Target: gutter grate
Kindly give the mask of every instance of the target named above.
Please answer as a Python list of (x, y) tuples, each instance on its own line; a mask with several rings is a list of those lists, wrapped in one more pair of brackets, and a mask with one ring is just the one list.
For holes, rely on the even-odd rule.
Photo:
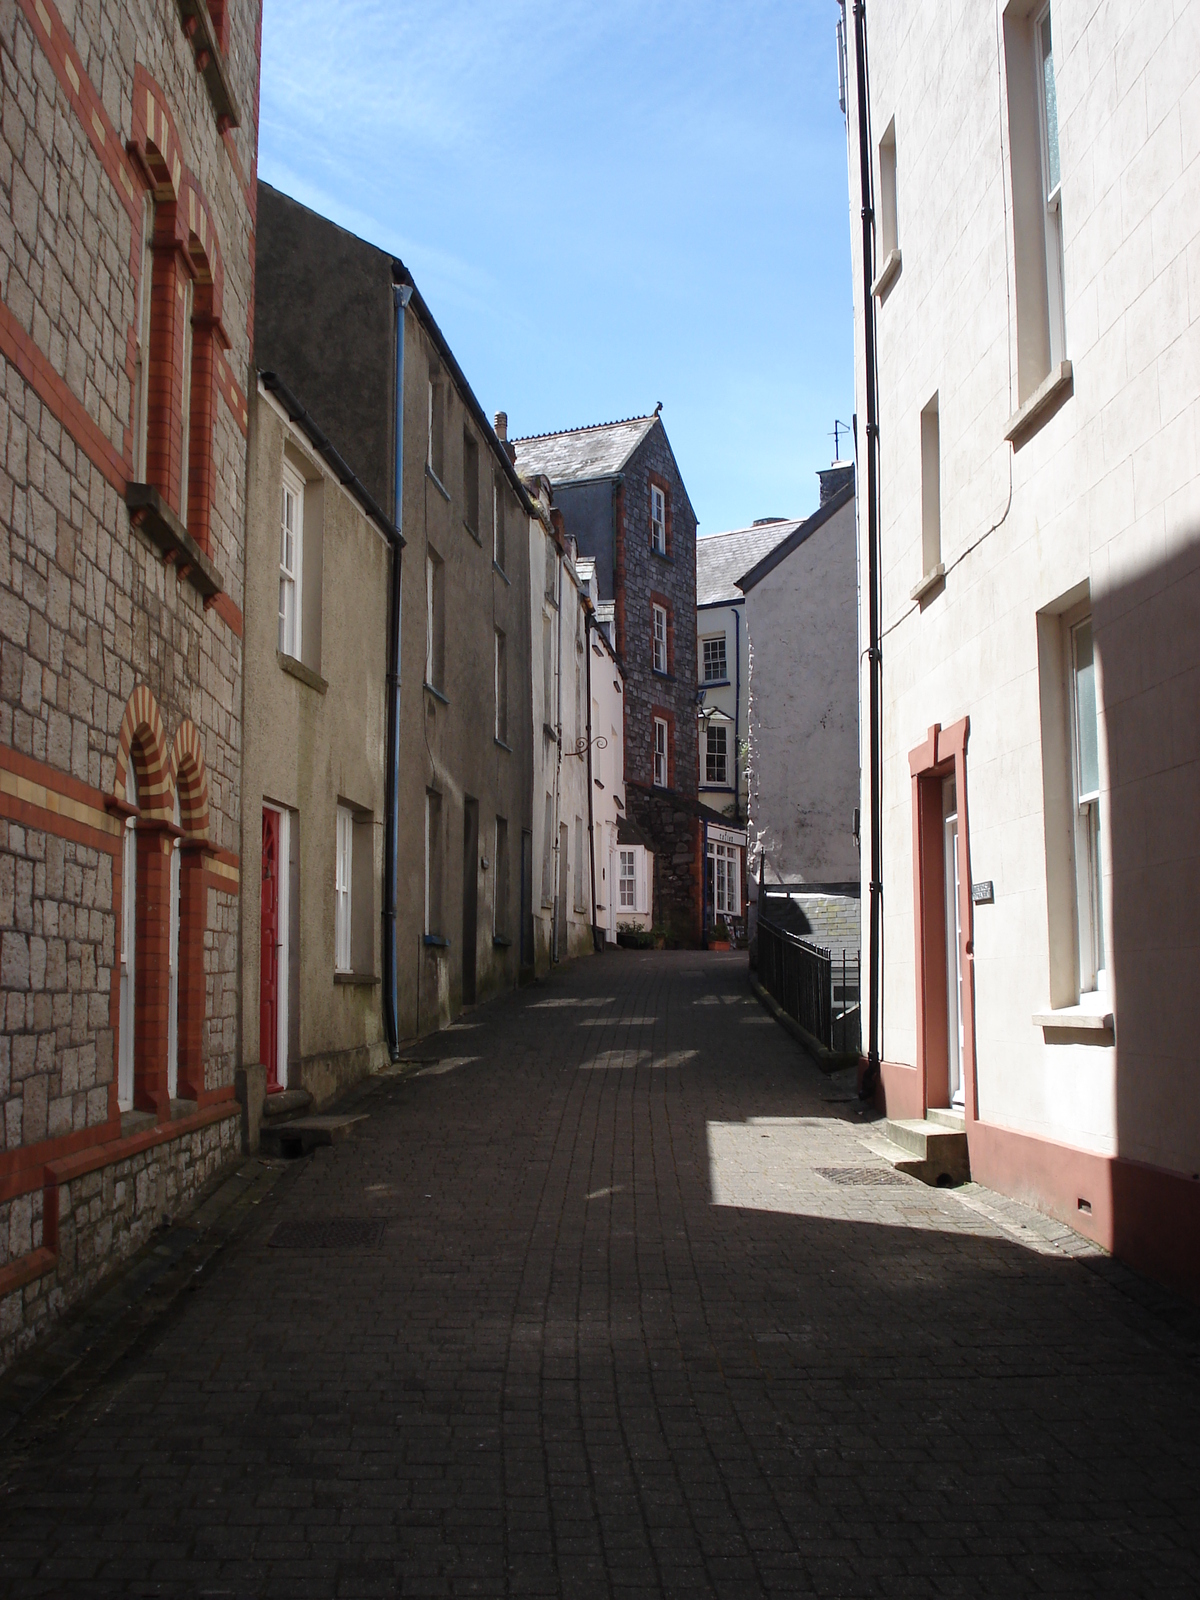
[(894, 1187), (907, 1186), (906, 1178), (889, 1167), (823, 1167), (815, 1169), (818, 1174), (832, 1184), (843, 1187)]
[(283, 1222), (275, 1229), (268, 1242), (271, 1247), (291, 1249), (329, 1249), (345, 1251), (378, 1247), (383, 1241), (387, 1223), (386, 1219), (354, 1218), (292, 1218)]

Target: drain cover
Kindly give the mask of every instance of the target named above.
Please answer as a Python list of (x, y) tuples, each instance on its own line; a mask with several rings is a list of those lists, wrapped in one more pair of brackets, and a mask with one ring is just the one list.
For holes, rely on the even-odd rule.
[(277, 1248), (350, 1250), (376, 1247), (382, 1243), (387, 1224), (386, 1219), (352, 1218), (292, 1218), (280, 1224), (269, 1239), (269, 1245)]
[(819, 1175), (833, 1184), (846, 1187), (906, 1186), (906, 1179), (889, 1167), (853, 1167), (825, 1168), (815, 1169)]

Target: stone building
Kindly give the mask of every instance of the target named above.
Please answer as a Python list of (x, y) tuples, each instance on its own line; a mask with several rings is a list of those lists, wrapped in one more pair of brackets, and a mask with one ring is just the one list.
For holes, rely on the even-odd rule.
[(697, 803), (696, 648), (696, 518), (657, 408), (652, 415), (514, 441), (518, 468), (525, 477), (538, 473), (548, 478), (568, 536), (574, 539), (581, 555), (594, 560), (600, 605), (613, 607), (613, 640), (624, 683), (624, 774), (629, 815), (654, 844), (656, 913), (679, 941), (699, 942), (703, 934), (702, 810)]
[[(260, 183), (257, 247), (256, 361), (317, 417), (330, 444), (406, 542), (397, 568), (401, 581), (395, 704), (379, 733), (394, 782), (395, 806), (384, 826), (380, 996), (391, 1051), (399, 1040), (444, 1026), (466, 1005), (518, 982), (532, 875), (532, 704), (526, 686), (530, 670), (529, 497), (429, 309), (403, 263)], [(354, 624), (379, 626), (373, 600)]]
[(246, 401), (251, 336), (260, 6), (252, 0), (103, 11), (19, 0), (0, 15), (3, 115), (0, 223), (0, 351), (3, 355), (0, 601), (0, 1091), (5, 1124), (0, 1173), (0, 1360), (6, 1360), (170, 1214), (177, 1214), (236, 1147), (237, 988)]
[[(1196, 1060), (1200, 927), (1200, 468), (1196, 400), (1200, 358), (1200, 164), (1196, 143), (1200, 13), (1194, 5), (1160, 9), (1149, 32), (1139, 9), (1024, 0), (958, 10), (898, 0), (888, 6), (843, 8), (849, 37), (847, 108), (857, 352), (865, 876), (880, 882), (882, 961), (866, 988), (868, 1046), (880, 1066), (878, 1092), (892, 1117), (960, 1119), (975, 1179), (1035, 1204), (1143, 1270), (1200, 1287), (1200, 1104)], [(879, 694), (880, 734), (870, 739), (872, 692)]]
[(244, 680), (247, 707), (243, 777), (243, 870), (258, 891), (242, 895), (242, 989), (247, 1110), (262, 1103), (272, 1118), (323, 1104), (389, 1058), (380, 996), (383, 848), (387, 794), (386, 779), (390, 570), (398, 532), (300, 400), (276, 378), (260, 379), (251, 409)]

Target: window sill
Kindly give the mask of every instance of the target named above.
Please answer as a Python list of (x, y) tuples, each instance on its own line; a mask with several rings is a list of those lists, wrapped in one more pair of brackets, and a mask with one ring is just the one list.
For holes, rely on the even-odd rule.
[(180, 578), (186, 577), (208, 602), (224, 591), (223, 579), (213, 564), (190, 535), (180, 519), (165, 502), (157, 489), (149, 484), (131, 481), (126, 484), (125, 499), (132, 524), (145, 534), (167, 560), (176, 562)]
[(1112, 1043), (1115, 1027), (1114, 1016), (1105, 996), (1088, 995), (1077, 1005), (1062, 1007), (1033, 1014), (1032, 1023), (1046, 1033), (1057, 1032), (1085, 1033), (1093, 1036), (1086, 1042), (1100, 1044)]
[(511, 581), (499, 563), (493, 560), (493, 571), (502, 578), (506, 585), (511, 586)]
[(334, 984), (340, 986), (375, 986), (381, 981), (375, 974), (350, 972), (334, 972)]
[(873, 283), (871, 293), (875, 298), (882, 298), (900, 273), (902, 264), (902, 254), (900, 248), (893, 248), (886, 257)]
[(281, 670), (317, 692), (323, 696), (327, 692), (328, 684), (319, 674), (299, 660), (277, 649), (276, 654), (278, 664)]
[(558, 736), (555, 727), (545, 722), (543, 724), (543, 732), (546, 737), (552, 740), (556, 741)]
[(442, 482), (429, 463), (427, 462), (425, 466), (425, 474), (448, 504), (451, 503), (451, 495)]
[(731, 686), (731, 679), (727, 678), (701, 680), (698, 685), (699, 688), (704, 689)]
[(450, 941), (448, 937), (427, 933), (423, 935), (423, 942), (426, 948), (443, 949), (448, 949), (450, 946)]
[(441, 703), (448, 706), (450, 702), (447, 696), (441, 691), (426, 681), (423, 685), (424, 690)]
[(480, 535), (464, 518), (463, 523), (464, 528), (475, 543), (482, 548), (482, 540)]
[(675, 564), (674, 559), (668, 552), (656, 549), (652, 544), (650, 547), (650, 553), (665, 563), (671, 565)]
[(946, 570), (944, 563), (939, 563), (926, 574), (910, 591), (910, 600), (920, 602), (935, 589), (944, 585)]
[(652, 676), (665, 682), (675, 682), (675, 674), (664, 671), (652, 667)]
[(192, 43), (197, 68), (203, 77), (217, 120), (218, 132), (223, 133), (241, 124), (241, 113), (226, 72), (223, 55), (218, 45), (206, 0), (178, 0), (178, 8), (184, 31)]
[(1043, 425), (1073, 391), (1073, 369), (1070, 360), (1064, 360), (1055, 366), (1030, 397), (1011, 418), (1004, 436), (1015, 449)]
[(511, 947), (513, 942), (510, 937), (495, 934), (492, 941), (494, 947), (499, 948), (506, 949)]
[(494, 736), (494, 742), (497, 747), (509, 753), (513, 753), (513, 747), (498, 736)]

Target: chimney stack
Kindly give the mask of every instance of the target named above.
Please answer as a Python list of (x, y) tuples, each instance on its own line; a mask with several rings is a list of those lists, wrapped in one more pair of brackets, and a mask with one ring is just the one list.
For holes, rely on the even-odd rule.
[(502, 443), (507, 443), (507, 413), (504, 411), (499, 411), (494, 414), (494, 430), (498, 439)]

